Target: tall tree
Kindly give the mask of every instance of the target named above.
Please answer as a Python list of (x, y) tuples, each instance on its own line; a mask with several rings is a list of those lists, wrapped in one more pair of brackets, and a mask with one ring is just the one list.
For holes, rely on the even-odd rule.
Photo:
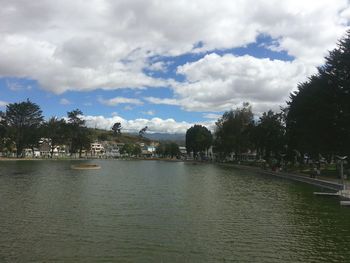
[(148, 128), (148, 126), (146, 126), (139, 131), (139, 135), (140, 137), (144, 137), (145, 134)]
[(204, 126), (200, 125), (194, 125), (187, 130), (186, 135), (186, 146), (187, 152), (193, 152), (194, 156), (197, 156), (197, 154), (208, 150), (212, 144), (212, 140), (213, 140), (211, 132)]
[(224, 157), (234, 152), (237, 159), (243, 152), (244, 152), (251, 148), (252, 146), (250, 138), (250, 134), (254, 125), (253, 115), (251, 107), (248, 103), (244, 103), (242, 108), (238, 108), (224, 113), (222, 117), (216, 122), (215, 141), (215, 151), (219, 153), (223, 157)]
[(38, 105), (28, 100), (23, 102), (17, 103), (12, 103), (7, 105), (6, 109), (5, 120), (8, 127), (9, 135), (11, 139), (15, 142), (17, 151), (16, 150), (17, 158), (21, 156), (24, 148), (36, 143), (40, 139), (39, 128), (43, 121), (42, 111)]
[(2, 151), (5, 147), (6, 142), (7, 128), (5, 116), (5, 113), (1, 111), (0, 112), (0, 150)]
[(54, 151), (55, 147), (65, 142), (67, 138), (67, 125), (64, 119), (59, 119), (55, 117), (51, 117), (44, 125), (44, 131), (45, 137), (49, 138), (51, 142), (50, 158), (54, 157), (53, 156)]
[(318, 68), (318, 73), (314, 75), (307, 81), (298, 85), (298, 91), (292, 94), (288, 103), (287, 126), (287, 130), (290, 147), (309, 153), (317, 157), (321, 153), (326, 155), (341, 154), (350, 154), (350, 51), (350, 31), (348, 31), (345, 37), (338, 42), (338, 47), (332, 50), (326, 58), (326, 63), (322, 67)]
[(91, 141), (91, 135), (85, 124), (85, 120), (84, 120), (82, 111), (78, 109), (76, 109), (72, 111), (67, 113), (68, 119), (68, 125), (70, 132), (70, 137), (71, 141), (70, 150), (71, 154), (74, 153), (79, 152), (79, 158), (81, 158), (83, 149), (89, 149), (89, 148)]
[(120, 135), (121, 133), (121, 131), (122, 127), (120, 122), (118, 122), (114, 123), (114, 124), (111, 129), (112, 129), (114, 135)]
[(252, 136), (252, 140), (255, 144), (255, 146), (259, 154), (267, 159), (269, 159), (271, 155), (278, 156), (281, 152), (286, 151), (284, 147), (286, 143), (285, 140), (285, 127), (283, 121), (283, 113), (275, 113), (270, 110), (268, 112), (264, 112), (255, 128), (253, 129)]

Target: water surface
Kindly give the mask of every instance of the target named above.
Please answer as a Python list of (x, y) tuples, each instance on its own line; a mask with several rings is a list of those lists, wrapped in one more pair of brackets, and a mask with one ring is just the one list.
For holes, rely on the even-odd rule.
[(72, 161), (18, 161), (0, 162), (0, 261), (9, 262), (344, 262), (350, 258), (350, 209), (339, 206), (339, 199), (313, 196), (312, 192), (318, 189), (311, 186), (242, 170), (214, 165), (196, 165), (178, 162), (100, 160), (93, 162), (101, 165), (101, 170), (71, 170)]

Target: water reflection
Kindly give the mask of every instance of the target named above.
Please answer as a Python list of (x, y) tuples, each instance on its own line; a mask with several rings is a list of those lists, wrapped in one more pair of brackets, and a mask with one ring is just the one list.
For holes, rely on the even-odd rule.
[(349, 222), (350, 210), (339, 206), (337, 200), (316, 197), (312, 195), (314, 188), (300, 183), (296, 183), (221, 166), (145, 161), (109, 161), (99, 160), (102, 170), (78, 171), (70, 169), (71, 161), (1, 162), (0, 191), (0, 259), (7, 261), (28, 261), (100, 262), (112, 261), (129, 262), (215, 262), (219, 261), (262, 262), (342, 262), (349, 257), (350, 226)]

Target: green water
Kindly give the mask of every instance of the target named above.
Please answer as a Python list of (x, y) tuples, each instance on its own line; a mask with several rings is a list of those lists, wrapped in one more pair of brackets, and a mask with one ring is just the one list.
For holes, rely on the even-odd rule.
[(312, 192), (319, 189), (303, 184), (222, 166), (149, 161), (122, 161), (102, 160), (93, 162), (102, 165), (100, 170), (79, 171), (70, 169), (72, 161), (20, 161), (0, 162), (0, 262), (350, 262), (350, 209), (339, 205), (339, 199), (313, 196)]

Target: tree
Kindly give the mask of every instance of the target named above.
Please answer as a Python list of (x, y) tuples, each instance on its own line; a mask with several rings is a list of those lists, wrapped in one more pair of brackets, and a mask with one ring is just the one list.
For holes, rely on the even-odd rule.
[(156, 154), (163, 157), (169, 156), (172, 158), (179, 155), (180, 154), (179, 145), (174, 142), (169, 142), (167, 143), (160, 143), (156, 148)]
[(187, 130), (186, 135), (186, 146), (187, 152), (189, 152), (193, 151), (194, 156), (197, 156), (197, 153), (200, 153), (204, 151), (208, 150), (212, 143), (213, 138), (211, 132), (205, 127), (201, 125), (195, 125), (193, 126)]
[(171, 142), (165, 145), (165, 155), (170, 156), (172, 158), (179, 155), (180, 153), (179, 146), (175, 142)]
[(139, 131), (139, 136), (142, 137), (144, 136), (148, 128), (148, 126), (146, 126)]
[(5, 145), (7, 129), (6, 125), (5, 114), (4, 112), (0, 111), (0, 150), (4, 150), (3, 149)]
[(114, 124), (111, 129), (112, 129), (114, 135), (120, 135), (121, 133), (121, 131), (122, 127), (120, 122), (118, 122), (114, 123)]
[(71, 154), (74, 153), (79, 152), (79, 158), (81, 158), (83, 149), (89, 149), (91, 141), (91, 135), (89, 131), (85, 125), (85, 120), (82, 118), (83, 114), (79, 109), (77, 109), (67, 113), (68, 119), (68, 124), (70, 136), (71, 143), (70, 144), (70, 150)]
[(253, 130), (251, 139), (254, 143), (258, 153), (263, 156), (267, 159), (269, 159), (271, 155), (278, 156), (281, 152), (285, 150), (284, 145), (286, 144), (285, 139), (285, 127), (283, 121), (283, 117), (282, 113), (275, 113), (270, 110), (268, 112), (264, 112), (255, 128)]
[(98, 134), (97, 139), (100, 141), (108, 141), (108, 137), (109, 138), (107, 133), (103, 132), (105, 133), (102, 133)]
[(336, 154), (350, 154), (350, 48), (350, 31), (348, 31), (345, 37), (338, 42), (337, 48), (331, 51), (326, 58), (326, 63), (322, 67), (318, 68), (318, 73), (310, 77), (309, 80), (298, 85), (298, 91), (291, 94), (288, 104), (287, 125), (288, 144), (294, 149), (309, 153), (318, 159), (319, 153), (330, 156)]
[(159, 143), (156, 148), (155, 151), (158, 156), (166, 157), (165, 156), (166, 148), (166, 144), (164, 143)]
[(134, 148), (132, 144), (128, 143), (124, 144), (120, 150), (121, 155), (122, 154), (126, 154), (131, 155), (133, 151), (133, 147)]
[(254, 126), (254, 122), (253, 115), (251, 107), (248, 103), (244, 103), (242, 108), (238, 108), (224, 113), (222, 117), (216, 122), (215, 141), (215, 151), (219, 153), (222, 158), (234, 152), (237, 159), (241, 154), (241, 153), (245, 152), (253, 146), (250, 139), (252, 130)]
[(126, 154), (130, 156), (132, 155), (136, 156), (140, 155), (142, 151), (140, 145), (136, 144), (135, 145), (130, 143), (125, 143), (127, 144), (124, 144), (120, 151), (121, 154)]
[(50, 155), (51, 159), (53, 157), (54, 149), (57, 146), (64, 143), (66, 139), (67, 135), (67, 125), (64, 119), (59, 119), (55, 117), (51, 117), (44, 125), (44, 131), (45, 137), (49, 138), (51, 142), (51, 146)]
[(83, 114), (81, 110), (77, 109), (74, 110), (69, 112), (67, 112), (68, 119), (68, 123), (72, 125), (72, 126), (79, 127), (84, 127), (85, 125), (85, 120), (82, 118)]
[(134, 146), (133, 144), (132, 154), (135, 156), (139, 156), (142, 152), (140, 145), (136, 144)]
[(18, 103), (14, 103), (8, 104), (6, 108), (5, 121), (8, 128), (8, 134), (11, 139), (15, 142), (16, 148), (16, 153), (17, 157), (21, 156), (24, 148), (39, 141), (40, 137), (38, 130), (43, 121), (42, 111), (38, 105), (28, 100), (23, 102)]

